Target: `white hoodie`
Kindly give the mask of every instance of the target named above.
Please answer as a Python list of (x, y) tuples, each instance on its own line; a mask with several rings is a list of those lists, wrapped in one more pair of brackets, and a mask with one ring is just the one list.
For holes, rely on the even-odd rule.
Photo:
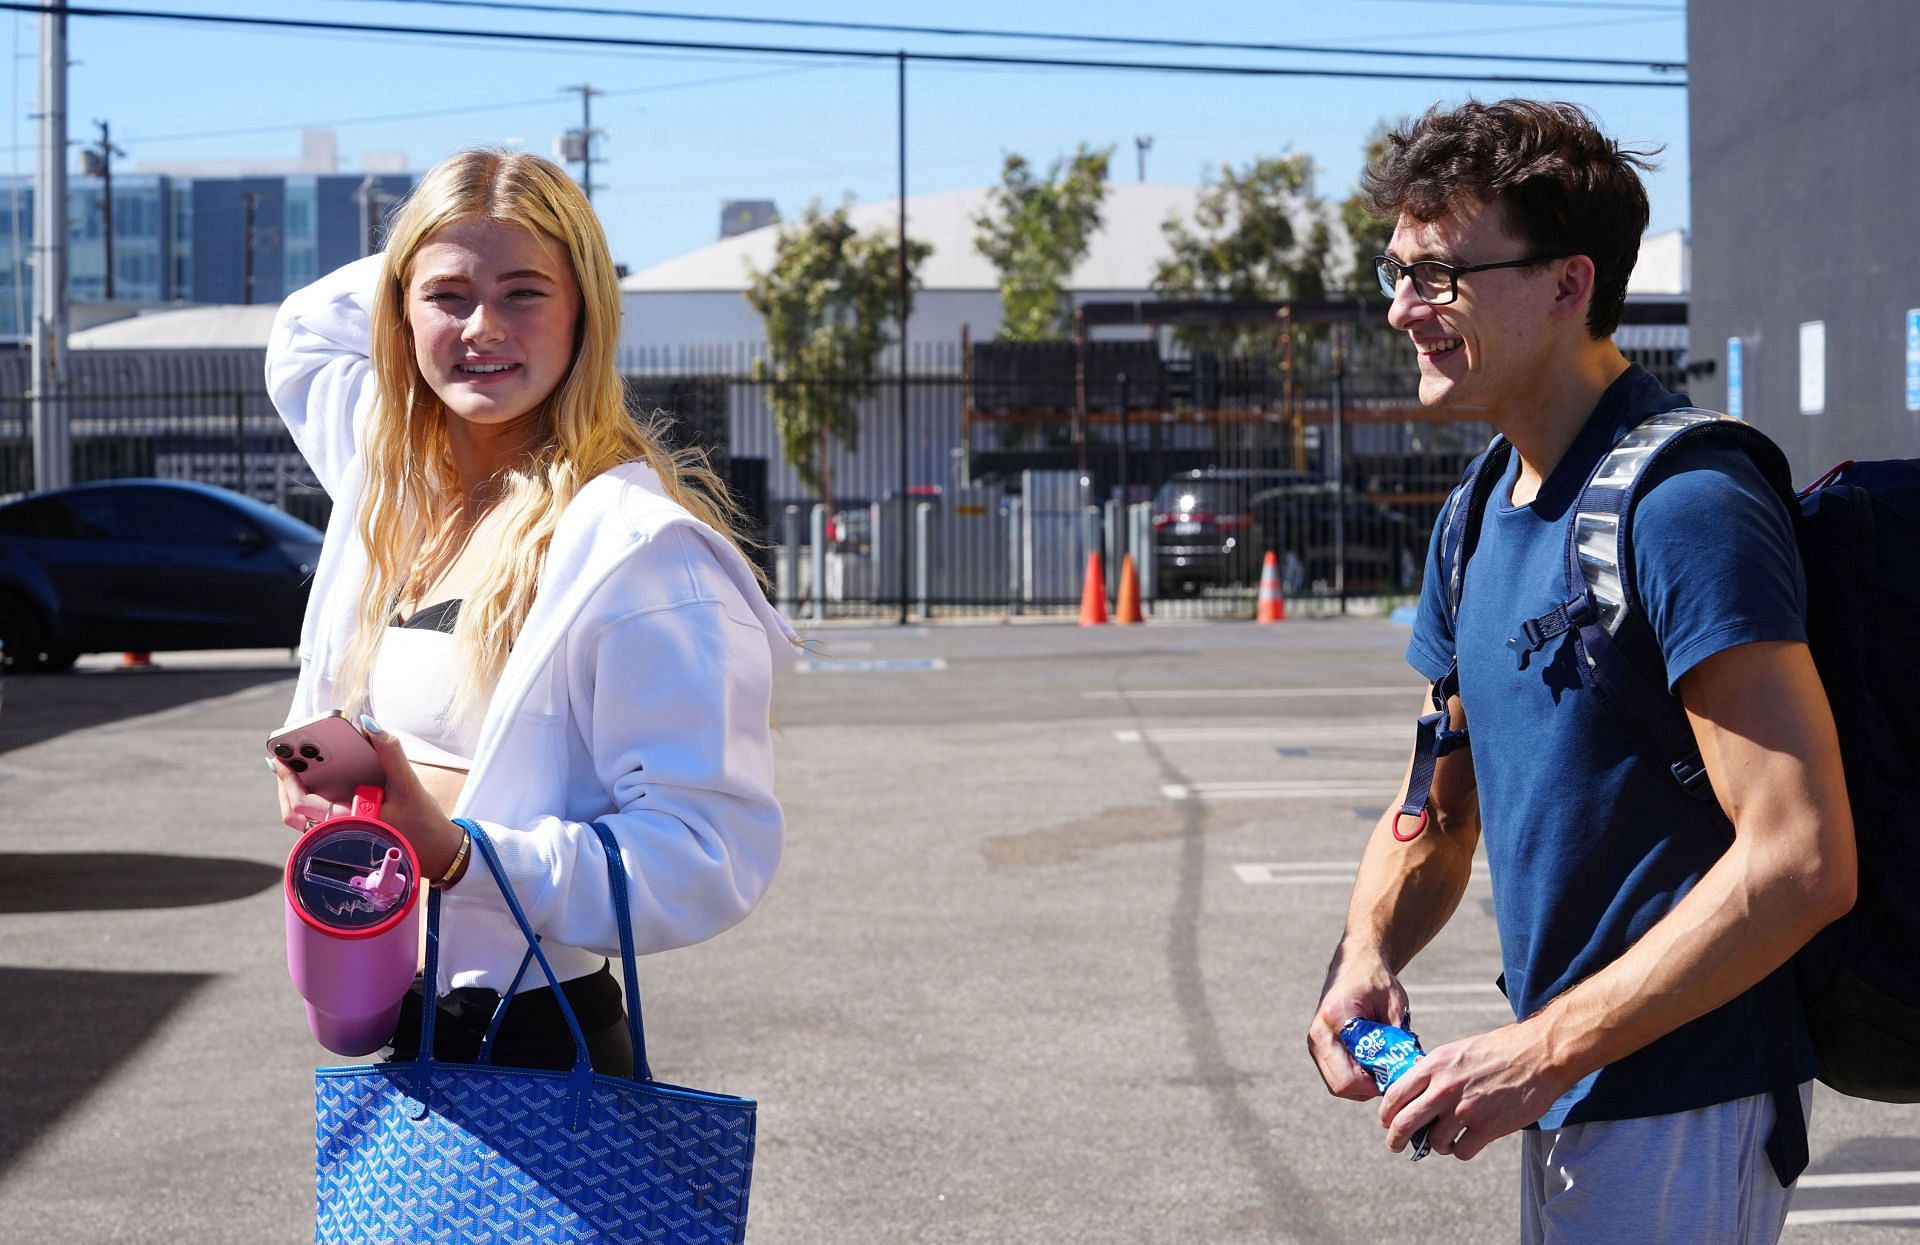
[[(732, 544), (667, 497), (651, 467), (630, 462), (585, 484), (560, 518), (529, 614), (484, 714), (476, 756), (454, 813), (483, 825), (556, 974), (563, 980), (596, 972), (602, 956), (620, 954), (603, 850), (588, 822), (604, 821), (624, 846), (635, 950), (642, 954), (700, 942), (736, 924), (758, 903), (781, 857), (784, 821), (772, 791), (770, 711), (773, 668), (798, 645), (791, 629), (767, 603), (750, 567)], [(373, 406), (375, 382), (369, 357), (370, 311), (382, 260), (373, 255), (289, 296), (275, 320), (265, 368), (275, 404), (334, 505), (303, 625), (301, 663), (289, 723), (341, 707), (333, 686), (354, 628), (367, 559), (355, 523), (363, 477), (358, 439)], [(506, 990), (525, 953), (525, 943), (483, 861), (476, 859), (442, 902), (441, 990), (472, 985)]]

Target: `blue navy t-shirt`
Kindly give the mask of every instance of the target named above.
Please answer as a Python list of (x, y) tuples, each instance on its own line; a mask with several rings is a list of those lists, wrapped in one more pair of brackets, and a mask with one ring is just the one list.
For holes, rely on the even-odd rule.
[[(1616, 959), (1679, 901), (1732, 843), (1732, 830), (1714, 803), (1687, 797), (1664, 767), (1638, 750), (1610, 709), (1582, 687), (1571, 634), (1551, 642), (1520, 671), (1507, 644), (1524, 620), (1544, 615), (1567, 598), (1566, 543), (1574, 502), (1601, 457), (1626, 431), (1649, 414), (1686, 404), (1636, 365), (1609, 386), (1588, 422), (1530, 505), (1510, 504), (1520, 460), (1514, 453), (1489, 500), (1477, 545), (1466, 567), (1456, 633), (1448, 617), (1435, 535), (1408, 660), (1428, 680), (1442, 677), (1458, 652), (1460, 692), (1469, 728), (1507, 992), (1517, 1017), (1524, 1017)], [(1664, 657), (1669, 686), (1713, 654), (1754, 641), (1804, 641), (1804, 580), (1789, 516), (1756, 465), (1736, 446), (1700, 438), (1665, 456), (1630, 518), (1635, 590)], [(1649, 1116), (1711, 1105), (1767, 1090), (1761, 1018), (1751, 991), (1579, 1082), (1546, 1113), (1539, 1126)], [(1804, 1030), (1794, 1037), (1802, 1081), (1814, 1074)]]

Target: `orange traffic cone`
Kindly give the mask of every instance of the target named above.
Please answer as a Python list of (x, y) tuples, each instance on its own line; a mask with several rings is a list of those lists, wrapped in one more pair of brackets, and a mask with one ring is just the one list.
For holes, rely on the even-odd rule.
[(1113, 621), (1117, 624), (1139, 624), (1143, 622), (1141, 611), (1138, 579), (1135, 564), (1131, 553), (1126, 553), (1123, 558), (1117, 601)]
[(1256, 619), (1257, 623), (1273, 623), (1286, 620), (1286, 607), (1280, 578), (1277, 554), (1270, 549), (1265, 555), (1259, 585)]
[(1079, 620), (1081, 626), (1101, 625), (1108, 623), (1108, 613), (1105, 593), (1104, 571), (1100, 552), (1090, 552), (1084, 581)]

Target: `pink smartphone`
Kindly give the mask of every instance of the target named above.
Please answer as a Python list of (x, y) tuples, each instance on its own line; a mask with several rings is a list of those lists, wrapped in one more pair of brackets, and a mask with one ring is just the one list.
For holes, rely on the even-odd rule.
[(357, 786), (384, 787), (384, 769), (370, 741), (337, 709), (326, 714), (271, 734), (266, 741), (267, 753), (296, 774), (307, 790), (335, 803), (350, 804)]

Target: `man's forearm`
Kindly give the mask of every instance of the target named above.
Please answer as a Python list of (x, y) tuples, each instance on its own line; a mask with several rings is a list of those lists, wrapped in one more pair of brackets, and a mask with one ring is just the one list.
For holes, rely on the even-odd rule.
[(1477, 817), (1444, 818), (1410, 843), (1394, 839), (1395, 814), (1390, 812), (1375, 828), (1365, 849), (1350, 902), (1340, 955), (1359, 954), (1376, 957), (1396, 974), (1444, 928), (1465, 892), (1478, 839)]
[(1762, 979), (1851, 904), (1851, 884), (1833, 876), (1839, 866), (1817, 846), (1823, 836), (1812, 831), (1802, 835), (1742, 836), (1679, 903), (1614, 963), (1559, 996), (1522, 1024), (1536, 1029), (1550, 1062), (1573, 1081), (1617, 1060), (1732, 999)]

